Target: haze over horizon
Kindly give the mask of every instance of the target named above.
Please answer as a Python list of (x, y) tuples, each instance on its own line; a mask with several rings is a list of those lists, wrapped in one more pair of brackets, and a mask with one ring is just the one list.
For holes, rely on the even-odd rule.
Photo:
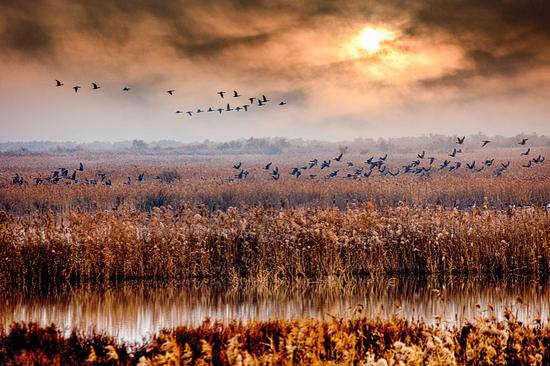
[[(313, 140), (336, 141), (364, 138), (419, 136), (429, 134), (465, 135), (478, 133), (511, 136), (521, 133), (550, 134), (550, 3), (540, 0), (482, 1), (344, 1), (314, 0), (310, 1), (216, 0), (207, 3), (193, 0), (163, 2), (144, 0), (129, 2), (122, 0), (38, 0), (19, 2), (0, 0), (0, 109), (0, 141), (21, 141), (40, 140), (84, 142), (133, 140), (224, 141), (241, 138), (275, 136)], [(221, 99), (216, 92), (236, 89), (245, 97), (266, 94), (274, 103), (248, 112), (205, 113), (191, 117), (174, 111), (223, 106), (234, 99)], [(92, 81), (102, 85), (98, 91), (91, 90)], [(83, 87), (77, 94), (70, 88), (76, 84)], [(127, 94), (120, 91), (125, 85), (132, 88)], [(274, 102), (282, 100), (289, 104), (279, 107)], [(165, 94), (168, 89), (176, 89), (174, 96)], [(55, 78), (66, 85), (55, 87)]]

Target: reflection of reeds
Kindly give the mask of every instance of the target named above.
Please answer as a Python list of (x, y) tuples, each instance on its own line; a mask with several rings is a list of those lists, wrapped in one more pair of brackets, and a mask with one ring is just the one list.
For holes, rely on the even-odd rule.
[[(54, 288), (51, 292), (43, 293), (38, 292), (24, 293), (13, 290), (0, 294), (0, 324), (9, 324), (14, 321), (37, 322), (43, 325), (54, 323), (65, 329), (77, 328), (86, 331), (92, 329), (119, 337), (122, 341), (137, 341), (164, 328), (180, 326), (197, 326), (206, 318), (228, 323), (233, 320), (248, 321), (288, 320), (310, 318), (323, 320), (335, 315), (345, 318), (351, 318), (355, 304), (363, 304), (362, 314), (368, 317), (389, 319), (396, 315), (408, 320), (424, 319), (428, 323), (433, 324), (437, 315), (444, 322), (462, 325), (480, 315), (488, 315), (484, 310), (490, 306), (497, 320), (503, 320), (506, 307), (517, 311), (518, 320), (528, 322), (538, 318), (546, 322), (549, 315), (550, 297), (550, 287), (522, 278), (512, 281), (487, 278), (462, 278), (458, 281), (434, 278), (418, 279), (405, 277), (388, 279), (380, 278), (354, 280), (342, 287), (335, 288), (323, 283), (308, 284), (304, 282), (266, 289), (247, 284), (236, 289), (208, 283), (164, 284), (145, 282), (126, 283), (107, 288), (89, 285), (62, 290)], [(518, 297), (522, 299), (523, 306), (516, 301)]]
[(398, 318), (387, 320), (374, 320), (361, 317), (362, 306), (357, 306), (354, 317), (348, 321), (336, 318), (326, 321), (305, 320), (291, 321), (276, 321), (244, 324), (235, 322), (227, 325), (206, 321), (199, 327), (182, 327), (162, 332), (147, 342), (132, 346), (115, 342), (112, 338), (100, 335), (85, 335), (74, 333), (67, 338), (54, 326), (44, 328), (34, 325), (14, 324), (0, 335), (0, 362), (4, 364), (60, 364), (67, 365), (88, 363), (157, 365), (166, 364), (228, 364), (320, 364), (409, 365), (532, 364), (542, 365), (550, 363), (550, 327), (537, 324), (529, 325), (518, 322), (509, 310), (506, 314), (506, 322), (498, 322), (490, 314), (464, 326), (446, 326), (430, 325), (420, 322), (408, 322)]
[(321, 279), (338, 287), (355, 275), (410, 273), (446, 274), (459, 273), (530, 273), (547, 274), (550, 254), (550, 218), (544, 210), (535, 208), (503, 211), (476, 209), (469, 211), (415, 208), (402, 205), (394, 209), (376, 210), (372, 204), (350, 206), (344, 211), (335, 208), (293, 209), (274, 210), (257, 207), (211, 212), (204, 209), (185, 208), (177, 212), (155, 208), (151, 214), (129, 211), (90, 213), (70, 212), (57, 221), (49, 215), (14, 218), (3, 213), (0, 218), (0, 284), (24, 287), (68, 283), (94, 282), (99, 283), (136, 278), (161, 279), (209, 278), (227, 283), (238, 282), (243, 278), (255, 281), (257, 285), (271, 286), (285, 280), (302, 278)]

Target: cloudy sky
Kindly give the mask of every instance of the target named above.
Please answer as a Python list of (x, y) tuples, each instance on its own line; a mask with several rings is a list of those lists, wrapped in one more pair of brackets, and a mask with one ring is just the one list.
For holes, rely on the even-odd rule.
[[(523, 132), (550, 133), (550, 0), (410, 0), (341, 1), (325, 0), (214, 0), (206, 1), (184, 0), (163, 1), (145, 0), (0, 0), (0, 141), (40, 140), (111, 141), (139, 138), (146, 140), (173, 139), (182, 141), (225, 140), (243, 137), (281, 136), (328, 140), (352, 139), (356, 137), (416, 136), (429, 133), (464, 134), (480, 132), (507, 135)], [(189, 111), (247, 104), (247, 98), (264, 94), (272, 101), (265, 106), (252, 106), (249, 111), (176, 115), (175, 110)], [(235, 89), (243, 96), (237, 99), (228, 94), (223, 100), (215, 93), (221, 90), (231, 92)], [(97, 82), (102, 89), (91, 90), (91, 82)], [(77, 94), (70, 88), (76, 85), (83, 86)], [(55, 87), (55, 78), (66, 85)], [(173, 97), (164, 92), (175, 88)], [(132, 89), (122, 93), (124, 85)]]

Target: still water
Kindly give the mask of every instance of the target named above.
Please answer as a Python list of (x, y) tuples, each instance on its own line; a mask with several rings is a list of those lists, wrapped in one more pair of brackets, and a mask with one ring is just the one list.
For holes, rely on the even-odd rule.
[(459, 324), (479, 316), (491, 314), (502, 320), (506, 307), (512, 310), (520, 320), (530, 322), (540, 318), (545, 323), (550, 315), (550, 285), (528, 278), (511, 278), (505, 279), (483, 278), (470, 279), (460, 278), (447, 279), (411, 278), (358, 279), (345, 287), (334, 286), (324, 283), (274, 287), (267, 290), (244, 288), (227, 288), (200, 283), (182, 285), (139, 283), (101, 289), (90, 287), (80, 287), (39, 294), (25, 294), (13, 291), (3, 291), (0, 295), (0, 324), (6, 325), (15, 321), (36, 322), (43, 324), (54, 323), (66, 330), (77, 328), (83, 331), (97, 330), (128, 342), (140, 341), (164, 328), (170, 328), (182, 325), (197, 325), (207, 318), (224, 322), (278, 319), (298, 319), (307, 318), (326, 319), (332, 316), (350, 317), (357, 304), (362, 304), (368, 316), (385, 318), (397, 316), (413, 320), (423, 320), (431, 323), (439, 320), (453, 324)]

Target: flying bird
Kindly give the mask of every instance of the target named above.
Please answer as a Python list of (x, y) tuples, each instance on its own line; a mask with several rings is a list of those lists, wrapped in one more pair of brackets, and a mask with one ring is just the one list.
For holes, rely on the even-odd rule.
[(253, 104), (253, 101), (257, 98), (253, 97), (251, 97), (247, 99), (250, 101), (250, 104)]
[(240, 169), (240, 168), (242, 164), (242, 162), (239, 162), (235, 164), (233, 166), (234, 169)]
[(340, 162), (342, 157), (343, 157), (343, 153), (341, 153), (336, 157), (335, 156), (334, 160)]
[(97, 83), (92, 83), (92, 86), (94, 90), (96, 90), (100, 88), (101, 87), (96, 84)]
[(265, 165), (264, 169), (267, 170), (269, 170), (272, 164), (272, 162), (269, 162), (269, 163)]
[(231, 111), (234, 109), (231, 108), (229, 102), (226, 107), (226, 111)]
[(463, 138), (457, 137), (457, 143), (459, 144), (463, 144), (465, 139), (465, 136), (461, 137)]
[(281, 106), (288, 104), (287, 103), (287, 102), (282, 101), (278, 104)]
[(219, 108), (216, 110), (220, 113), (218, 114), (222, 114), (223, 110), (223, 108)]
[(81, 87), (82, 86), (80, 86), (74, 86), (73, 88), (76, 94), (78, 91)]
[(243, 105), (242, 107), (246, 113), (248, 111), (249, 105)]
[(130, 91), (131, 88), (127, 87), (125, 87), (121, 90), (124, 91)]
[(82, 162), (80, 162), (79, 165), (79, 171), (84, 171), (84, 166)]
[(168, 95), (173, 95), (175, 91), (176, 90), (167, 90), (166, 93), (170, 94)]
[(198, 109), (197, 110), (195, 113), (201, 113), (204, 111), (202, 110), (200, 108)]
[(423, 159), (425, 156), (425, 150), (424, 152), (423, 150), (421, 154), (417, 154), (417, 156), (419, 159)]
[(191, 111), (187, 111), (186, 113), (191, 117), (193, 112)]
[(483, 140), (482, 142), (482, 146), (480, 147), (484, 147), (492, 141), (489, 140)]
[(233, 90), (233, 97), (240, 97), (241, 95), (235, 90)]
[(525, 152), (521, 153), (521, 156), (525, 156), (529, 155), (529, 154), (531, 150), (529, 147)]
[(179, 114), (184, 113), (180, 110), (178, 110), (174, 113)]
[(220, 91), (216, 94), (220, 95), (221, 98), (224, 98), (224, 94), (227, 92), (221, 91)]
[(214, 109), (211, 107), (210, 106), (207, 112), (214, 112)]
[(451, 154), (448, 155), (451, 157), (455, 157), (457, 152), (456, 147)]
[(60, 82), (60, 81), (56, 79), (56, 85), (57, 87), (61, 86), (65, 85), (64, 84)]
[(517, 144), (521, 145), (525, 145), (528, 140), (528, 138), (524, 138)]

